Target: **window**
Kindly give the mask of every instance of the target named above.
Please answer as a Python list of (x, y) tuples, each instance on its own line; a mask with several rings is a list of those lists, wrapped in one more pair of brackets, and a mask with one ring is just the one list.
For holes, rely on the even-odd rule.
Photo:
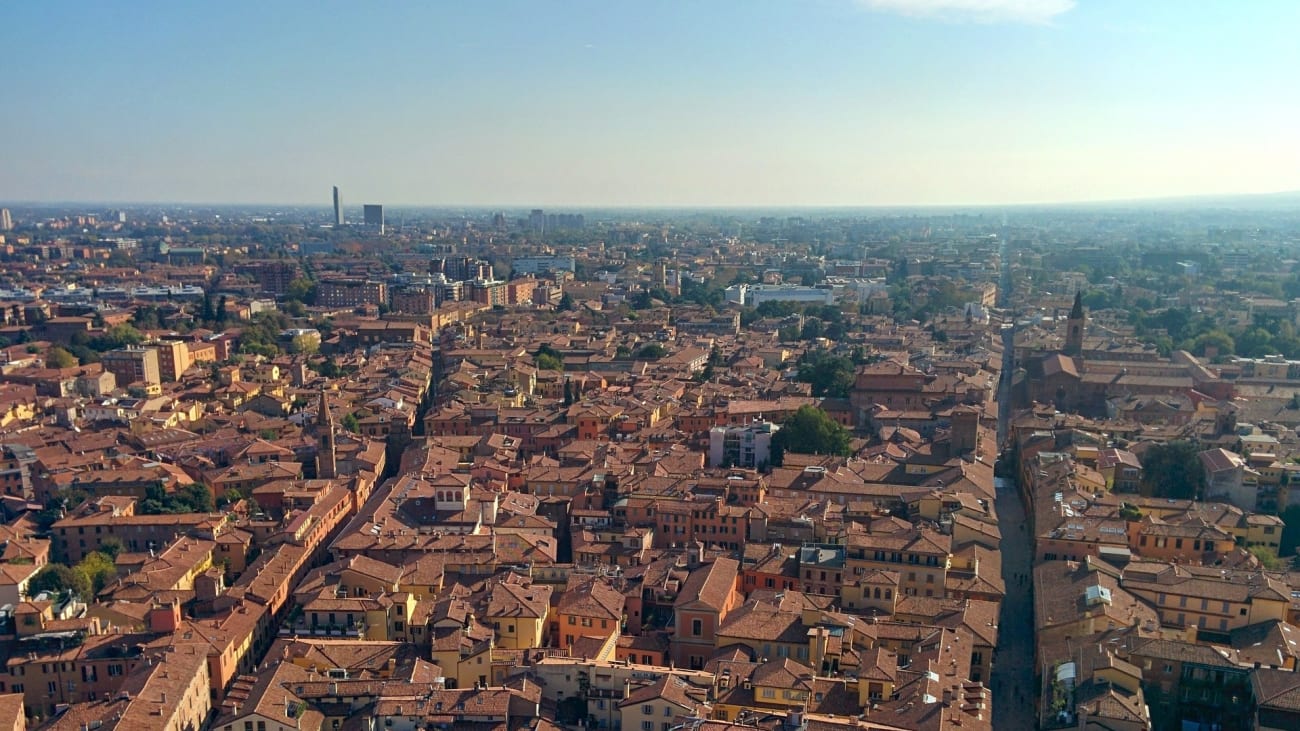
[(692, 635), (697, 637), (702, 636), (702, 619), (693, 619), (691, 625), (692, 631)]
[(763, 688), (761, 694), (763, 698), (774, 698), (775, 694), (774, 689), (770, 688)]
[(641, 725), (642, 731), (654, 731), (654, 723), (651, 721), (643, 721)]
[(670, 718), (673, 716), (672, 707), (670, 706), (665, 706), (663, 715)]
[(653, 715), (654, 710), (652, 705), (647, 704), (642, 706), (642, 715)]

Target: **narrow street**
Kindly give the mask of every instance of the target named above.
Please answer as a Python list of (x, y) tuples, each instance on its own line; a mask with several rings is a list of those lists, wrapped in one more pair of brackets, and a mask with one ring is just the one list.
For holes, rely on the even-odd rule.
[(1003, 571), (1007, 594), (1002, 603), (999, 625), (999, 640), (991, 681), (993, 691), (994, 729), (1036, 729), (1036, 717), (1033, 706), (1036, 695), (1034, 688), (1034, 624), (1031, 580), (1032, 548), (1023, 507), (1013, 481), (1007, 479), (997, 495), (996, 504), (1002, 534), (1001, 547)]
[[(998, 645), (990, 684), (993, 692), (993, 728), (1031, 731), (1037, 727), (1034, 703), (1037, 696), (1034, 684), (1034, 627), (1032, 589), (1032, 544), (1023, 503), (1013, 477), (997, 479), (996, 509), (1001, 533), (1002, 574), (1006, 585), (1006, 595), (1001, 606)], [(1014, 328), (1003, 330), (1003, 378), (998, 391), (999, 413), (997, 434), (1000, 446), (1006, 444), (1011, 409), (1010, 376), (1014, 367)], [(1000, 254), (1001, 270), (998, 305), (1008, 308), (1011, 288), (1009, 243), (1004, 229)]]

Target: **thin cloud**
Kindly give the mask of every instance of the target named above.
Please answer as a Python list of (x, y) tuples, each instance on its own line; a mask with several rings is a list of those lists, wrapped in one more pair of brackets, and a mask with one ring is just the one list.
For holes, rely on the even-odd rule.
[(1075, 0), (857, 0), (858, 4), (872, 11), (889, 12), (910, 17), (936, 19), (953, 22), (1010, 23), (1045, 25), (1076, 6)]

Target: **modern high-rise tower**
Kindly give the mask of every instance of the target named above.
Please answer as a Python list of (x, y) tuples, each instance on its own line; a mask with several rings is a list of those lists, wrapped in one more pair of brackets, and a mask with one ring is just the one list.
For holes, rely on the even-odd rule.
[(340, 192), (338, 186), (333, 186), (333, 199), (335, 226), (344, 226), (344, 217)]
[(8, 208), (0, 209), (0, 230), (8, 231), (13, 229), (13, 223), (11, 213)]
[(383, 206), (378, 204), (365, 204), (363, 207), (363, 219), (366, 226), (378, 228), (380, 233), (384, 233), (385, 226)]

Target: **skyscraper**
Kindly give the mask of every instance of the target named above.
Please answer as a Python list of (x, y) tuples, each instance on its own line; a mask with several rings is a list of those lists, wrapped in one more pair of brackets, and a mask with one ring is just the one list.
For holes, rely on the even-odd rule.
[(13, 223), (10, 211), (6, 208), (0, 210), (0, 230), (8, 231), (13, 229)]
[(378, 227), (380, 234), (384, 233), (384, 219), (383, 206), (378, 204), (367, 204), (363, 205), (364, 222), (366, 226), (371, 226)]
[(333, 186), (333, 199), (335, 226), (344, 226), (344, 219), (340, 192), (338, 186)]

